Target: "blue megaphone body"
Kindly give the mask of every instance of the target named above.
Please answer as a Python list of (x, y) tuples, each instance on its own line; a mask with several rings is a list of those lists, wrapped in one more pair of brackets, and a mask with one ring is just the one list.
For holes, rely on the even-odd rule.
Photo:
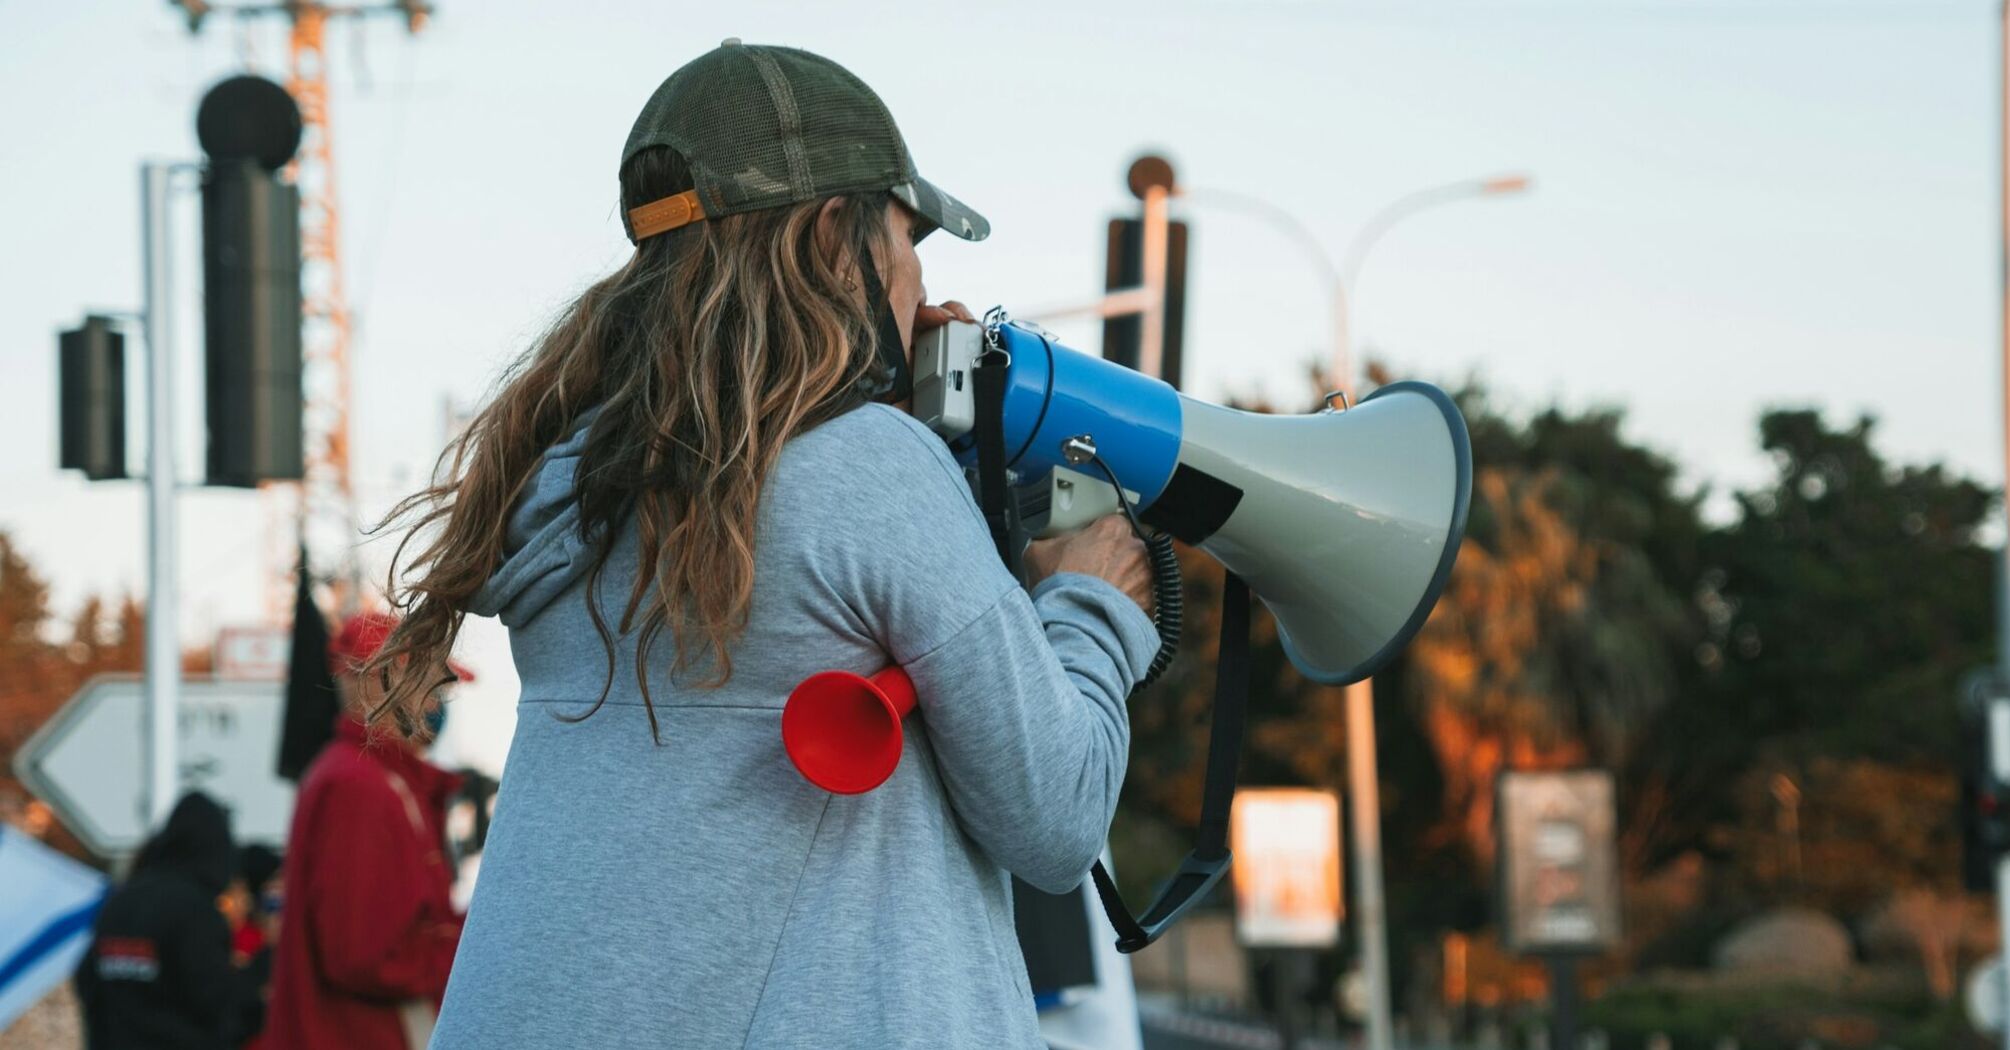
[[(1112, 475), (1143, 520), (1208, 553), (1244, 579), (1275, 615), (1288, 656), (1303, 674), (1321, 683), (1342, 684), (1370, 676), (1386, 665), (1420, 628), (1443, 590), (1465, 529), (1471, 486), (1470, 448), (1463, 419), (1449, 396), (1430, 384), (1406, 382), (1381, 387), (1356, 406), (1293, 416), (1249, 413), (1186, 397), (1161, 380), (1060, 344), (1037, 328), (993, 319), (982, 325), (952, 323), (916, 339), (914, 414), (947, 440), (965, 466), (976, 466), (976, 369), (1005, 368), (1001, 429), (1006, 462), (1035, 534), (1062, 532), (1119, 509)], [(1084, 471), (1081, 450), (1086, 444), (1109, 472)]]

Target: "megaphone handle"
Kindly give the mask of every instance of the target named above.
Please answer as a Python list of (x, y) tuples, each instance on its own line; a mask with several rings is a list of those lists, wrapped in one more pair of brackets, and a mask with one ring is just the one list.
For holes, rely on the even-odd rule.
[(897, 719), (903, 719), (916, 707), (917, 695), (913, 680), (898, 664), (888, 666), (870, 677), (871, 683), (881, 691), (890, 705)]
[(1093, 465), (1101, 471), (1114, 493), (1118, 505), (1136, 538), (1145, 544), (1153, 582), (1154, 608), (1153, 619), (1162, 643), (1144, 673), (1133, 686), (1133, 694), (1150, 686), (1163, 674), (1177, 654), (1183, 631), (1184, 609), (1184, 584), (1172, 535), (1166, 532), (1147, 533), (1119, 478), (1091, 441), (1085, 438), (1070, 439), (1077, 444), (1071, 451), (1081, 460), (1077, 465)]

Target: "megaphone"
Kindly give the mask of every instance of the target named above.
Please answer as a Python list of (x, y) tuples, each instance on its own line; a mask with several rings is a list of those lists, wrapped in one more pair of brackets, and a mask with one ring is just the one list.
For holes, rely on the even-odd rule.
[(869, 677), (843, 671), (825, 671), (808, 677), (791, 694), (783, 709), (782, 732), (785, 750), (806, 779), (835, 794), (859, 794), (876, 787), (896, 769), (904, 746), (903, 719), (914, 708), (917, 698), (912, 682), (901, 668), (893, 665)]
[[(965, 466), (976, 464), (977, 368), (1005, 367), (1002, 426), (1007, 468), (1016, 480), (1027, 528), (1038, 536), (1068, 531), (1121, 508), (1116, 483), (1144, 521), (1209, 554), (1242, 579), (1272, 612), (1287, 657), (1304, 676), (1324, 684), (1348, 684), (1374, 675), (1397, 655), (1427, 619), (1447, 580), (1466, 526), (1471, 486), (1470, 446), (1464, 421), (1449, 395), (1429, 383), (1401, 382), (1380, 387), (1359, 403), (1296, 416), (1249, 413), (1186, 397), (1161, 380), (1061, 345), (1045, 332), (997, 317), (981, 325), (953, 323), (920, 336), (914, 350), (914, 415), (946, 439)], [(805, 776), (830, 790), (854, 793), (876, 787), (898, 764), (902, 717), (912, 705), (912, 686), (892, 667), (876, 677), (814, 675), (793, 693), (784, 712), (785, 745)], [(1085, 473), (1084, 448), (1105, 475)]]

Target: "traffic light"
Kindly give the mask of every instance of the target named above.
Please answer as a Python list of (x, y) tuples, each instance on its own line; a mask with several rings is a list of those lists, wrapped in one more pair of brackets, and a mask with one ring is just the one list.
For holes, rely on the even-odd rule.
[(301, 133), (299, 108), (279, 84), (244, 75), (220, 83), (205, 96), (197, 116), (198, 135), (208, 156), (202, 187), (208, 446), (205, 471), (209, 484), (248, 487), (269, 479), (299, 479), (303, 474), (302, 306), (299, 190), (277, 174), (295, 152)]
[(1973, 673), (1964, 685), (1960, 735), (1961, 765), (1959, 808), (1962, 853), (1961, 868), (1964, 887), (1972, 892), (1993, 892), (1996, 888), (1996, 867), (2010, 851), (2010, 788), (1996, 775), (1990, 751), (1993, 736), (1992, 711), (1995, 704), (2006, 703), (1999, 688), (1993, 688), (1994, 676), (1985, 671)]
[(126, 477), (124, 338), (107, 317), (87, 316), (82, 326), (59, 334), (59, 468), (81, 470), (89, 480), (121, 479)]
[[(1177, 389), (1181, 387), (1188, 226), (1184, 221), (1169, 221), (1163, 330), (1162, 379)], [(1143, 281), (1143, 221), (1132, 219), (1113, 219), (1108, 227), (1105, 289), (1111, 291), (1138, 287)], [(1105, 318), (1103, 330), (1103, 357), (1137, 369), (1141, 355), (1142, 319), (1137, 313)]]
[(205, 173), (202, 189), (204, 248), (207, 418), (208, 428), (207, 479), (210, 484), (251, 487), (266, 479), (298, 479), (303, 473), (300, 249), (297, 189), (249, 160), (212, 161)]

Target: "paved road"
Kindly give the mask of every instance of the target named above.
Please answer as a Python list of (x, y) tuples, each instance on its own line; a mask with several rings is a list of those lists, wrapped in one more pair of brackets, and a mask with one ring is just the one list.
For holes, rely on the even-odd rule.
[[(1273, 1029), (1246, 1022), (1221, 1019), (1174, 1011), (1147, 1010), (1140, 1012), (1145, 1050), (1282, 1050), (1280, 1037)], [(1351, 1050), (1349, 1043), (1326, 1039), (1300, 1039), (1297, 1050)]]

